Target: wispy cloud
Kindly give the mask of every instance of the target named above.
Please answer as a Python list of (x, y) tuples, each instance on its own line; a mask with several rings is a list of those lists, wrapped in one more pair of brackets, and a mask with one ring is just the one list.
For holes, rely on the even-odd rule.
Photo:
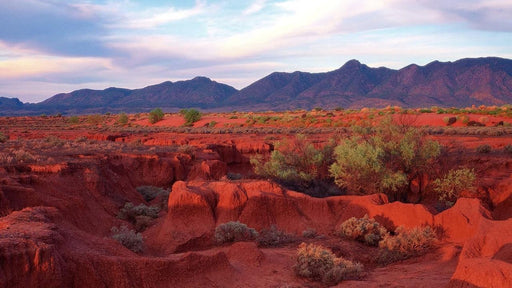
[(255, 1), (241, 13), (244, 15), (249, 15), (260, 12), (265, 6), (265, 5), (267, 1), (265, 0), (255, 0)]
[(197, 1), (194, 7), (186, 9), (178, 9), (174, 7), (156, 8), (151, 8), (146, 10), (133, 12), (128, 13), (124, 20), (117, 24), (118, 28), (141, 29), (146, 29), (158, 27), (163, 25), (203, 14), (207, 12), (207, 5), (202, 1)]
[[(371, 65), (389, 64), (394, 68), (413, 62), (421, 64), (431, 60), (454, 60), (465, 57), (492, 56), (511, 57), (512, 45), (512, 2), (508, 0), (431, 1), (388, 0), (384, 1), (364, 0), (253, 0), (249, 1), (227, 0), (148, 1), (74, 0), (67, 1), (43, 0), (2, 1), (0, 14), (0, 96), (30, 96), (29, 89), (39, 99), (43, 90), (109, 86), (137, 87), (156, 83), (160, 81), (186, 79), (199, 75), (225, 80), (238, 88), (276, 70), (285, 71), (301, 70), (318, 72), (337, 68), (349, 59), (356, 58)], [(16, 87), (24, 87), (27, 91), (22, 92)]]

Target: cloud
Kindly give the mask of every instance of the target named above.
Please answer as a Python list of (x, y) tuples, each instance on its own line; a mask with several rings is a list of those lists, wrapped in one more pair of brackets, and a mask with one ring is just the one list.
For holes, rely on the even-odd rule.
[(113, 26), (115, 27), (133, 29), (146, 29), (158, 27), (164, 25), (181, 20), (207, 13), (207, 5), (202, 1), (196, 1), (195, 6), (187, 9), (178, 9), (174, 7), (161, 7), (148, 9), (141, 11), (136, 11), (128, 12), (122, 21)]
[(5, 1), (0, 10), (0, 18), (2, 22), (0, 29), (0, 39), (5, 42), (43, 50), (52, 54), (93, 56), (109, 54), (100, 38), (108, 33), (103, 24), (109, 22), (97, 14), (93, 13), (84, 6), (48, 1), (23, 0)]
[(243, 11), (242, 12), (243, 15), (249, 15), (254, 14), (259, 12), (264, 8), (267, 1), (265, 0), (256, 0), (248, 7)]

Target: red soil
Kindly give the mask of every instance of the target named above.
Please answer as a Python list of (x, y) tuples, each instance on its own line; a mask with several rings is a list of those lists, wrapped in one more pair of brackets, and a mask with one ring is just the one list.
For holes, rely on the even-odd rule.
[[(479, 168), (479, 199), (462, 198), (451, 208), (436, 214), (432, 208), (423, 204), (390, 203), (385, 195), (314, 198), (282, 187), (266, 180), (254, 180), (248, 161), (252, 155), (270, 153), (273, 141), (294, 135), (266, 134), (187, 134), (165, 131), (133, 133), (109, 131), (87, 127), (65, 130), (55, 127), (33, 126), (39, 123), (58, 125), (59, 119), (35, 118), (3, 119), (0, 124), (12, 140), (44, 139), (50, 135), (62, 139), (75, 139), (83, 137), (102, 143), (134, 143), (139, 140), (148, 150), (138, 151), (136, 144), (128, 151), (95, 152), (78, 154), (59, 154), (54, 151), (41, 151), (41, 156), (50, 156), (53, 160), (5, 165), (0, 168), (0, 287), (322, 287), (322, 285), (295, 276), (293, 270), (295, 251), (301, 241), (317, 243), (330, 248), (339, 256), (362, 262), (368, 275), (360, 281), (343, 281), (337, 287), (512, 287), (512, 189), (512, 158), (497, 150), (512, 142), (511, 136), (485, 136), (437, 135), (432, 137), (445, 145), (452, 154), (442, 162), (448, 166), (459, 162)], [(434, 226), (441, 236), (438, 248), (426, 255), (379, 268), (375, 263), (376, 248), (341, 239), (333, 234), (335, 227), (350, 217), (362, 217), (367, 214), (391, 229), (401, 226), (412, 227), (426, 224)], [(135, 254), (111, 238), (110, 227), (131, 224), (115, 217), (125, 202), (146, 203), (135, 187), (149, 185), (172, 188), (165, 208), (150, 228), (143, 232), (145, 246), (142, 254)], [(299, 241), (277, 248), (260, 248), (253, 242), (218, 245), (213, 240), (215, 226), (228, 221), (240, 221), (258, 230), (275, 225), (280, 229), (295, 235)], [(204, 117), (195, 127), (215, 121), (217, 127), (245, 124), (245, 118), (229, 119), (229, 115), (213, 114)], [(446, 126), (442, 118), (451, 115), (419, 114), (414, 125)], [(152, 125), (142, 118), (132, 123), (163, 128), (183, 125), (178, 115), (166, 116), (165, 120)], [(193, 150), (161, 152), (157, 149), (171, 145), (189, 145)], [(490, 144), (494, 151), (485, 155), (476, 153), (473, 149), (482, 144)], [(302, 232), (313, 227), (321, 236), (313, 239), (303, 237)], [(310, 137), (320, 144), (331, 135), (315, 134)], [(242, 180), (227, 180), (227, 173), (241, 173)], [(368, 117), (363, 113), (348, 116), (352, 119)], [(500, 118), (489, 117), (488, 126)]]

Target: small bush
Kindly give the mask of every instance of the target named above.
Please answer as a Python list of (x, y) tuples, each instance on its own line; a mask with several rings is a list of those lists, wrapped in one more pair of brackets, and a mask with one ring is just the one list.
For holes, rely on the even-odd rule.
[(280, 230), (273, 224), (269, 229), (264, 229), (260, 231), (256, 239), (256, 243), (257, 241), (259, 247), (278, 247), (295, 241), (295, 237)]
[(312, 228), (309, 228), (307, 229), (302, 232), (302, 236), (306, 238), (314, 238), (318, 235), (316, 230)]
[(87, 122), (92, 125), (98, 125), (102, 123), (103, 121), (103, 116), (99, 114), (95, 114), (91, 115), (88, 115), (87, 118)]
[(157, 218), (160, 211), (160, 208), (156, 206), (147, 206), (143, 204), (136, 206), (131, 202), (127, 202), (120, 210), (117, 216), (120, 220), (121, 219), (127, 220), (136, 226), (137, 231), (142, 231), (146, 229), (149, 225), (152, 219)]
[(388, 231), (379, 223), (372, 218), (369, 218), (367, 214), (362, 218), (357, 218), (353, 217), (347, 220), (340, 225), (336, 230), (336, 234), (342, 237), (359, 241), (371, 246), (378, 246), (379, 241), (388, 235)]
[(185, 126), (192, 126), (193, 124), (201, 119), (201, 114), (198, 110), (194, 109), (182, 109), (181, 111), (180, 109), (180, 114), (184, 117), (185, 121)]
[(164, 115), (163, 111), (159, 108), (155, 108), (149, 112), (149, 122), (152, 124), (156, 123), (162, 120), (164, 116)]
[(8, 137), (1, 132), (0, 133), (0, 143), (5, 143), (8, 139)]
[(258, 236), (258, 232), (253, 228), (249, 228), (246, 224), (238, 222), (230, 221), (232, 222), (223, 223), (216, 227), (215, 232), (215, 237), (216, 241), (220, 244), (229, 242), (233, 242), (254, 240)]
[(151, 186), (140, 186), (136, 188), (136, 191), (140, 193), (147, 202), (151, 201), (157, 197), (162, 196), (166, 198), (169, 195), (170, 191), (159, 187)]
[(72, 124), (78, 124), (79, 122), (79, 117), (77, 116), (71, 116), (70, 118), (69, 116), (68, 122)]
[(127, 248), (136, 253), (142, 252), (143, 248), (143, 238), (141, 233), (137, 233), (133, 230), (129, 230), (126, 226), (121, 226), (120, 228), (116, 227), (112, 227), (111, 232), (113, 233), (112, 238), (120, 243)]
[(390, 235), (386, 235), (379, 244), (380, 248), (384, 249), (381, 254), (379, 260), (384, 263), (388, 263), (422, 255), (432, 249), (437, 240), (436, 234), (430, 226), (421, 227), (417, 227), (407, 230), (401, 226), (395, 230), (395, 236)]
[(343, 258), (337, 258), (330, 250), (319, 245), (302, 243), (297, 250), (297, 257), (294, 269), (296, 275), (317, 281), (321, 281), (326, 284), (330, 285), (334, 285), (346, 279), (355, 279), (361, 277), (363, 270), (363, 266), (359, 263), (354, 263)]
[(443, 122), (449, 126), (453, 124), (457, 121), (457, 118), (455, 117), (444, 117), (443, 120)]
[(505, 145), (503, 149), (505, 153), (512, 154), (512, 144), (509, 144)]
[(128, 122), (128, 117), (126, 113), (122, 113), (118, 115), (117, 123), (120, 125), (126, 125)]
[(490, 153), (492, 149), (490, 145), (488, 144), (483, 144), (481, 145), (480, 145), (476, 147), (476, 151), (479, 153), (486, 154), (486, 153)]
[(462, 191), (468, 191), (473, 192), (475, 189), (475, 184), (476, 176), (474, 170), (475, 169), (464, 168), (460, 169), (452, 169), (442, 178), (434, 180), (432, 183), (434, 191), (438, 194), (439, 200), (449, 202), (448, 204), (453, 203), (459, 198)]

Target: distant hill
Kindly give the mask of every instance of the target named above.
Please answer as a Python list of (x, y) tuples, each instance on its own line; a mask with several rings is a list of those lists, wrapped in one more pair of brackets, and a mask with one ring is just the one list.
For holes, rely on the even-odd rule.
[(240, 105), (244, 103), (261, 107), (272, 107), (282, 109), (304, 108), (309, 109), (315, 107), (332, 108), (337, 106), (357, 108), (364, 107), (381, 107), (389, 105), (398, 105), (404, 107), (452, 106), (459, 107), (475, 105), (500, 105), (512, 102), (512, 60), (490, 57), (489, 58), (463, 59), (453, 62), (433, 62), (425, 66), (411, 65), (399, 70), (394, 70), (386, 68), (371, 68), (355, 60), (351, 60), (340, 68), (331, 72), (312, 74), (300, 72), (288, 73), (273, 73), (259, 80), (229, 97), (224, 103), (231, 105)]
[(68, 93), (58, 94), (42, 102), (34, 104), (23, 104), (17, 99), (0, 97), (0, 115), (11, 115), (53, 113), (76, 114), (80, 113), (127, 112), (147, 111), (158, 106), (166, 110), (193, 107), (220, 111), (241, 110), (281, 110), (302, 108), (309, 109), (314, 107), (333, 108), (339, 106), (349, 108), (372, 107), (383, 107), (389, 105), (396, 105), (404, 107), (422, 107), (439, 106), (462, 107), (474, 105), (500, 105), (512, 103), (512, 60), (494, 57), (462, 59), (454, 62), (443, 62), (435, 61), (424, 66), (412, 64), (398, 70), (386, 68), (371, 68), (355, 60), (350, 60), (337, 70), (321, 73), (294, 72), (290, 73), (274, 72), (239, 91), (228, 85), (216, 82), (204, 77), (197, 77), (191, 80), (173, 82), (169, 81), (139, 89), (110, 88), (103, 90), (82, 89)]

